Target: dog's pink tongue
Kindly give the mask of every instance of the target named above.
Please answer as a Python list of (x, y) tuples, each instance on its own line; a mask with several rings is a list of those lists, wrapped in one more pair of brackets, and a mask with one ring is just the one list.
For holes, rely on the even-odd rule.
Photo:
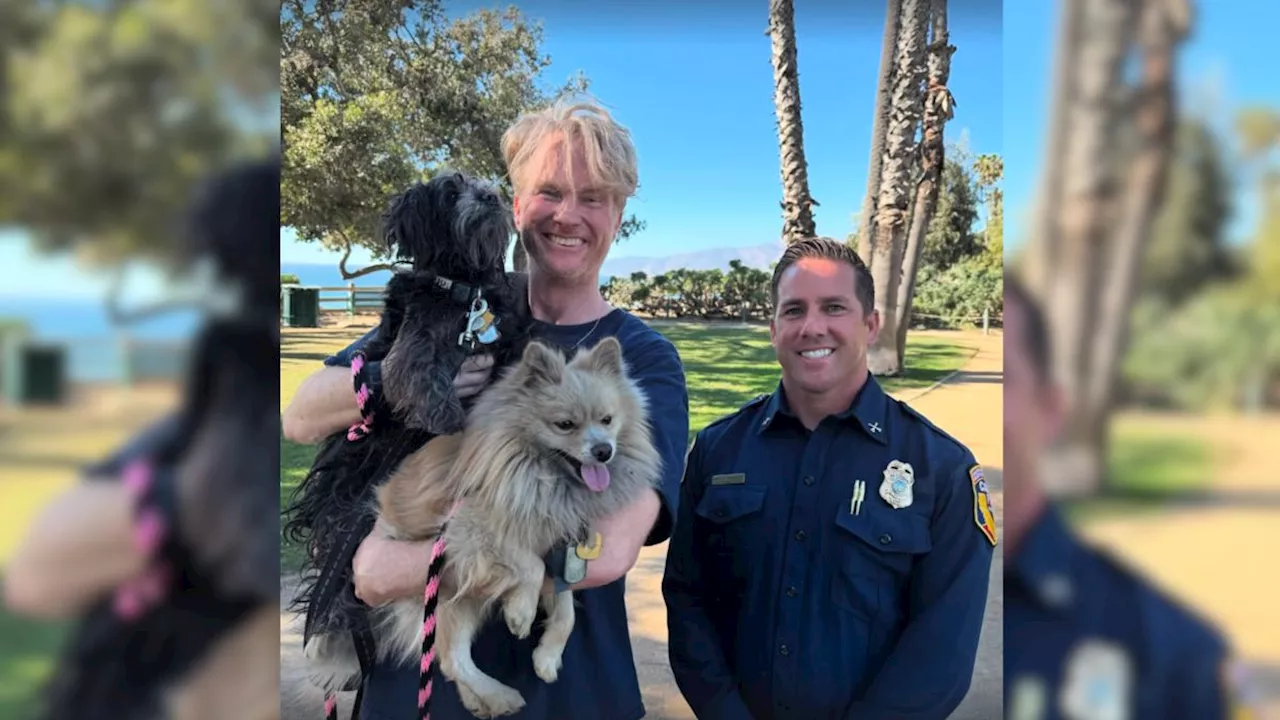
[(581, 468), (581, 474), (582, 478), (589, 489), (595, 492), (601, 492), (608, 488), (610, 480), (610, 474), (606, 465), (587, 465), (583, 464)]

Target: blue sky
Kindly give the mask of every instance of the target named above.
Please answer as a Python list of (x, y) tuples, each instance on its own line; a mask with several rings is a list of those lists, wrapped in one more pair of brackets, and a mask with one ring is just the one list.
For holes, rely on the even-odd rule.
[[(591, 78), (593, 91), (634, 133), (641, 165), (641, 189), (629, 209), (649, 223), (644, 233), (614, 249), (617, 255), (662, 255), (701, 248), (759, 245), (776, 241), (780, 225), (780, 184), (765, 3), (719, 0), (680, 4), (628, 4), (607, 10), (587, 8), (586, 0), (543, 0), (519, 5), (544, 23), (544, 50), (554, 59), (546, 81), (557, 84), (580, 68)], [(1016, 245), (1038, 178), (1058, 2), (1006, 2), (1003, 11), (993, 0), (951, 0), (951, 33), (958, 50), (953, 59), (951, 86), (958, 104), (946, 134), (952, 142), (964, 134), (973, 153), (997, 152), (1005, 156), (1006, 243)], [(850, 230), (864, 191), (883, 11), (882, 2), (798, 2), (796, 16), (806, 152), (819, 232), (843, 238)], [(1198, 1), (1196, 30), (1180, 58), (1184, 101), (1212, 109), (1214, 123), (1229, 130), (1233, 108), (1253, 102), (1280, 105), (1269, 70), (1274, 64), (1269, 29), (1280, 23), (1280, 2), (1242, 0), (1229, 4)], [(0, 230), (0, 296), (65, 296), (102, 298), (107, 280), (81, 271), (71, 259), (36, 256), (19, 233)], [(282, 262), (337, 262), (321, 249), (282, 238)], [(1238, 236), (1253, 227), (1247, 204), (1234, 227)], [(454, 14), (501, 3), (449, 3)], [(158, 287), (155, 277), (138, 276), (141, 292)]]
[[(1231, 134), (1234, 109), (1251, 104), (1280, 107), (1280, 93), (1274, 80), (1275, 48), (1272, 29), (1280, 23), (1280, 4), (1274, 0), (1234, 0), (1230, 2), (1194, 1), (1194, 29), (1180, 53), (1177, 70), (1181, 84), (1179, 103), (1183, 109), (1202, 114), (1227, 142), (1233, 141)], [(1006, 249), (1025, 242), (1024, 230), (1037, 187), (1044, 149), (1059, 2), (1006, 1), (1004, 5), (1004, 54), (1003, 81), (1005, 98), (1003, 128)], [(1257, 215), (1256, 202), (1246, 184), (1237, 198), (1237, 211), (1228, 232), (1232, 240), (1240, 241), (1253, 230)]]
[[(614, 256), (660, 256), (708, 248), (762, 245), (778, 241), (781, 226), (779, 153), (772, 96), (773, 80), (767, 24), (767, 3), (724, 0), (681, 4), (627, 4), (607, 10), (604, 2), (590, 9), (584, 0), (518, 2), (527, 16), (543, 20), (544, 49), (554, 62), (544, 74), (549, 83), (559, 83), (581, 69), (591, 81), (591, 90), (633, 133), (640, 164), (640, 191), (627, 208), (648, 223), (645, 232), (613, 249)], [(864, 192), (884, 13), (883, 2), (796, 2), (796, 23), (804, 137), (811, 193), (821, 205), (815, 209), (818, 232), (843, 238), (850, 232)], [(947, 128), (951, 140), (966, 132), (972, 152), (1001, 152), (1000, 16), (998, 0), (951, 0), (950, 33), (958, 50), (952, 59), (951, 86), (958, 103), (955, 119)], [(330, 262), (334, 255), (282, 236), (282, 262)], [(500, 7), (504, 2), (448, 2), (450, 13), (462, 14), (478, 7)]]

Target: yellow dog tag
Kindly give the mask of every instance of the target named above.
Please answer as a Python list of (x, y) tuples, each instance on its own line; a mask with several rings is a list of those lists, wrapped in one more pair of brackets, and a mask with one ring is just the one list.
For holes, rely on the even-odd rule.
[(576, 544), (575, 553), (581, 560), (593, 560), (598, 558), (601, 552), (603, 543), (602, 537), (599, 532), (594, 532), (589, 544), (583, 543)]

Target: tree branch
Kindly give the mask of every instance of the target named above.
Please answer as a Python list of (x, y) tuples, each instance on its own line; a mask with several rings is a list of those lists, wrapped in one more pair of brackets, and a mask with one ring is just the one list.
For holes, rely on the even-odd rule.
[(352, 251), (353, 244), (349, 237), (342, 230), (337, 230), (336, 233), (342, 238), (345, 247), (343, 255), (339, 262), (339, 270), (344, 280), (350, 280), (382, 270), (391, 270), (394, 266), (389, 263), (381, 263), (367, 266), (355, 272), (348, 271), (346, 264)]

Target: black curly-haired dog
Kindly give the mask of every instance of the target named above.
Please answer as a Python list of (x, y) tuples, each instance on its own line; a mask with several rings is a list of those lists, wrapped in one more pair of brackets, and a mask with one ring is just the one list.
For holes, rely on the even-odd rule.
[[(145, 574), (121, 585), (90, 608), (72, 631), (38, 703), (37, 716), (46, 720), (147, 720), (191, 717), (190, 685), (204, 682), (207, 668), (226, 665), (217, 656), (229, 648), (242, 654), (246, 640), (262, 640), (266, 628), (256, 619), (278, 614), (278, 436), (280, 427), (276, 391), (279, 348), (278, 241), (280, 164), (271, 161), (238, 167), (215, 178), (191, 207), (183, 259), (210, 261), (225, 291), (195, 340), (187, 382), (178, 411), (137, 436), (109, 458), (87, 469), (89, 482), (121, 482), (136, 489), (138, 529), (146, 517), (162, 517), (167, 531), (157, 534)], [(259, 641), (256, 656), (235, 658), (240, 665), (260, 674), (270, 670), (270, 655)], [(277, 689), (258, 680), (259, 701)], [(146, 578), (156, 582), (146, 593), (136, 581)], [(241, 708), (241, 717), (268, 718)]]
[[(291, 609), (305, 613), (304, 647), (319, 633), (348, 633), (357, 647), (372, 648), (366, 606), (354, 596), (350, 568), (356, 547), (371, 530), (374, 522), (372, 489), (386, 480), (401, 461), (436, 435), (461, 432), (470, 401), (459, 401), (452, 384), (467, 356), (483, 352), (494, 356), (494, 373), (518, 360), (528, 340), (531, 322), (523, 289), (505, 272), (504, 263), (514, 233), (510, 213), (495, 190), (483, 181), (452, 171), (416, 185), (394, 199), (382, 219), (383, 239), (394, 258), (412, 264), (412, 270), (396, 272), (387, 284), (379, 327), (353, 360), (353, 391), (363, 403), (363, 424), (324, 439), (310, 471), (293, 496), (286, 513), (285, 536), (306, 548), (299, 589)], [(343, 687), (324, 687), (327, 692), (354, 689), (361, 678), (353, 676)], [(366, 672), (373, 657), (361, 652), (361, 666)]]

